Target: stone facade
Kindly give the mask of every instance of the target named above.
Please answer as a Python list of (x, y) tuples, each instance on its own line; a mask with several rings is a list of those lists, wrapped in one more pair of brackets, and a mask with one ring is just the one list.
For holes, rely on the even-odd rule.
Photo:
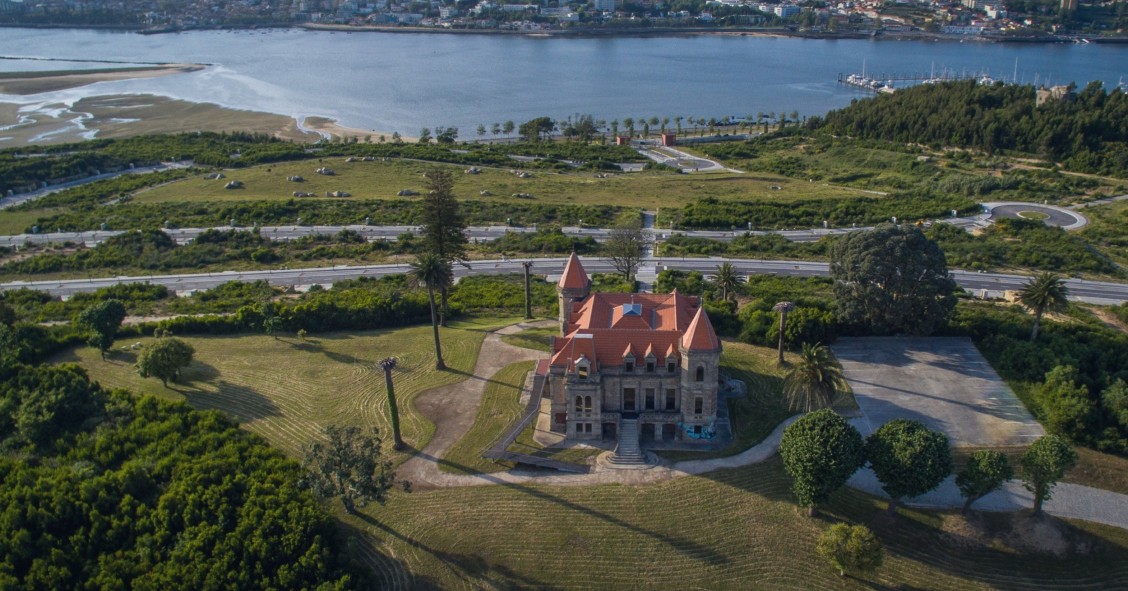
[(590, 293), (590, 282), (577, 257), (573, 254), (557, 287), (560, 306), (561, 337), (554, 338), (545, 395), (551, 399), (551, 429), (575, 440), (616, 440), (623, 419), (637, 419), (642, 441), (712, 442), (717, 415), (718, 373), (721, 345), (698, 299), (680, 294), (620, 294)]

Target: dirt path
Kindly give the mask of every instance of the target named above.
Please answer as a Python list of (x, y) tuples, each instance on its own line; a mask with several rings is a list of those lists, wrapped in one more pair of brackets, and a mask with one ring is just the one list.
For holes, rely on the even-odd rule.
[(542, 327), (555, 325), (555, 321), (537, 321), (529, 323), (522, 323), (506, 327), (488, 334), (483, 341), (473, 374), (464, 381), (424, 392), (417, 397), (414, 403), (419, 412), (436, 426), (435, 435), (424, 449), (406, 462), (397, 469), (397, 478), (421, 484), (433, 484), (436, 477), (445, 474), (438, 469), (437, 458), (443, 457), (448, 449), (468, 432), (473, 424), (484, 393), (486, 383), (498, 372), (506, 366), (513, 363), (546, 357), (544, 352), (509, 345), (501, 340), (501, 335), (514, 334), (526, 328)]

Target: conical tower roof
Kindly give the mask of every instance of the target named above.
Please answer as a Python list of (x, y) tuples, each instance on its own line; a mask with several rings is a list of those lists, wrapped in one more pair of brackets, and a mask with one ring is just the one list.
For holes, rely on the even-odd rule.
[(682, 347), (688, 351), (720, 351), (722, 346), (702, 305), (698, 310), (682, 338)]
[(559, 289), (575, 289), (586, 290), (590, 285), (590, 280), (577, 255), (573, 251), (566, 264), (563, 273), (558, 283)]

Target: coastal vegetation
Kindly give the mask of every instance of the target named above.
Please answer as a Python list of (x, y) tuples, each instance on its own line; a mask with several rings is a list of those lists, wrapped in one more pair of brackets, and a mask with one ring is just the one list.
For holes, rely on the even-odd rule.
[(858, 101), (847, 107), (807, 121), (807, 129), (834, 134), (904, 143), (917, 143), (937, 149), (947, 147), (974, 149), (989, 155), (1009, 151), (1031, 154), (1059, 162), (1070, 171), (1128, 177), (1128, 95), (1116, 89), (1109, 92), (1097, 80), (1069, 97), (1052, 97), (1038, 105), (1034, 86), (998, 84), (986, 85), (968, 81), (916, 86), (866, 101)]
[(15, 589), (56, 588), (112, 589), (139, 586), (208, 588), (219, 583), (242, 589), (311, 588), (344, 590), (368, 588), (369, 578), (329, 513), (300, 484), (301, 468), (218, 412), (193, 410), (189, 405), (103, 389), (75, 365), (26, 365), (10, 358), (6, 350), (0, 371), (0, 421), (4, 453), (0, 458), (0, 500), (10, 516), (0, 526), (0, 585)]

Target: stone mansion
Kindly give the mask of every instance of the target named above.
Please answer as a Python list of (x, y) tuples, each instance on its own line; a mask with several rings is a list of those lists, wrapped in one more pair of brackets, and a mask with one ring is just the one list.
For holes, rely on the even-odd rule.
[(677, 293), (663, 294), (590, 293), (591, 282), (578, 257), (573, 252), (557, 285), (561, 336), (553, 338), (545, 394), (551, 401), (551, 429), (573, 440), (591, 440), (627, 438), (661, 442), (709, 443), (714, 439), (718, 399), (718, 369), (722, 346), (698, 298)]

